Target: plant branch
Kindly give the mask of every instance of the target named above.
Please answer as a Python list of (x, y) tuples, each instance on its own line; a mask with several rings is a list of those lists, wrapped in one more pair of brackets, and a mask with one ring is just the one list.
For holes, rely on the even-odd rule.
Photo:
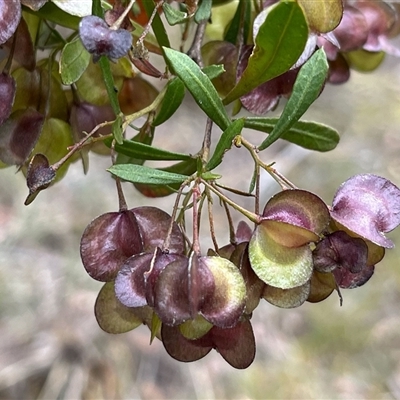
[(206, 187), (205, 189), (206, 197), (207, 195), (208, 215), (210, 231), (211, 238), (214, 246), (215, 251), (218, 253), (219, 248), (216, 237), (215, 232), (213, 215), (212, 210), (213, 202), (210, 190)]
[(83, 148), (85, 144), (97, 131), (103, 127), (111, 125), (115, 122), (113, 121), (109, 121), (111, 122), (104, 122), (100, 124), (93, 128), (93, 130), (89, 133), (77, 143), (76, 144), (72, 146), (71, 150), (61, 159), (59, 161), (52, 165), (53, 169), (56, 171), (74, 154), (82, 148)]
[(125, 131), (127, 127), (128, 126), (135, 120), (150, 112), (155, 110), (161, 103), (165, 95), (167, 88), (167, 86), (165, 86), (155, 99), (150, 105), (135, 113), (128, 115), (124, 117), (124, 121), (122, 127), (123, 131)]
[(238, 148), (242, 145), (249, 151), (253, 159), (258, 166), (262, 168), (271, 175), (274, 180), (281, 186), (282, 190), (293, 189), (297, 188), (296, 186), (274, 168), (271, 166), (275, 163), (269, 164), (264, 163), (259, 157), (257, 148), (241, 136), (237, 136), (235, 139), (235, 144)]
[(203, 41), (205, 33), (206, 26), (207, 24), (207, 20), (202, 20), (198, 25), (196, 29), (196, 31), (192, 44), (187, 53), (188, 56), (190, 57), (202, 68), (204, 65), (201, 53), (201, 48)]
[(110, 28), (111, 29), (115, 30), (119, 29), (125, 18), (126, 17), (133, 6), (136, 0), (130, 0), (130, 2), (124, 11), (119, 17), (112, 25)]
[(202, 179), (201, 182), (213, 192), (223, 201), (230, 205), (231, 206), (236, 210), (245, 216), (251, 221), (257, 224), (259, 224), (261, 220), (259, 215), (255, 214), (240, 206), (220, 192), (216, 187), (206, 181), (206, 180)]

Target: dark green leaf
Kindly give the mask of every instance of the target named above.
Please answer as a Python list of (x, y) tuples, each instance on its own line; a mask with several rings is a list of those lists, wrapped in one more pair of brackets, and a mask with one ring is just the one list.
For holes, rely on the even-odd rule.
[[(119, 153), (123, 154), (129, 157), (134, 159), (149, 160), (162, 160), (166, 161), (181, 160), (187, 160), (191, 158), (189, 155), (178, 153), (171, 152), (142, 143), (134, 141), (128, 140), (123, 140), (122, 144), (115, 144), (115, 150)], [(109, 147), (111, 147), (112, 139), (107, 139), (104, 143)]]
[(238, 43), (239, 36), (242, 30), (242, 35), (243, 43), (246, 43), (249, 33), (250, 28), (251, 8), (251, 2), (247, 0), (240, 0), (235, 14), (224, 37), (224, 41), (227, 41), (235, 45)]
[(174, 114), (181, 104), (183, 100), (185, 93), (185, 87), (182, 81), (178, 78), (174, 78), (168, 82), (166, 91), (161, 107), (154, 120), (152, 124), (153, 126), (157, 126), (163, 123), (167, 120)]
[(167, 60), (172, 70), (183, 82), (192, 95), (199, 106), (222, 130), (226, 129), (230, 123), (230, 120), (219, 96), (210, 79), (203, 73), (198, 65), (189, 57), (187, 55), (171, 49), (164, 48), (164, 52)]
[[(141, 128), (137, 135), (130, 139), (130, 141), (135, 142), (143, 143), (147, 145), (151, 145), (153, 141), (154, 137), (155, 128), (153, 126), (148, 130), (146, 122)], [(132, 164), (143, 165), (146, 160), (130, 157), (125, 155), (121, 153), (118, 153), (117, 158), (116, 164)], [(112, 141), (110, 141), (111, 146)]]
[[(170, 47), (169, 38), (162, 21), (158, 13), (156, 13), (152, 25), (153, 31), (156, 37), (158, 43), (160, 47)], [(147, 15), (151, 16), (153, 11), (155, 7), (155, 4), (153, 0), (141, 0)]]
[(323, 49), (319, 49), (301, 68), (294, 84), (292, 93), (279, 119), (272, 132), (263, 143), (259, 146), (259, 150), (263, 150), (273, 143), (295, 124), (316, 99), (319, 95), (325, 82), (329, 68), (325, 53)]
[(101, 18), (103, 18), (104, 14), (103, 8), (102, 8), (101, 4), (101, 0), (93, 0), (92, 5), (92, 14)]
[(194, 17), (196, 23), (200, 23), (202, 21), (206, 20), (208, 21), (210, 19), (211, 15), (212, 4), (212, 0), (202, 0), (200, 4), (199, 5)]
[[(164, 197), (177, 192), (180, 186), (180, 183), (176, 184), (165, 185), (161, 185), (145, 184), (135, 183), (134, 185), (137, 190), (145, 196), (154, 198), (157, 197)], [(177, 173), (189, 176), (193, 174), (197, 171), (197, 159), (193, 158), (188, 159), (190, 160), (183, 161), (164, 168), (159, 169), (163, 171)]]
[(289, 70), (295, 63), (302, 53), (308, 38), (308, 30), (307, 23), (301, 8), (296, 2), (279, 2), (268, 14), (265, 21), (260, 27), (257, 35), (255, 39), (255, 46), (246, 68), (237, 84), (226, 97), (223, 102), (227, 104), (244, 95), (263, 83)]
[(231, 148), (233, 139), (240, 134), (244, 126), (244, 117), (236, 120), (230, 125), (228, 127), (222, 134), (217, 144), (213, 155), (206, 165), (207, 170), (212, 170), (218, 166), (222, 161), (223, 155), (224, 157), (225, 152)]
[(169, 25), (174, 26), (174, 25), (183, 23), (187, 20), (188, 16), (189, 15), (185, 12), (180, 11), (173, 7), (169, 4), (167, 3), (163, 3), (162, 7), (166, 18)]
[(90, 54), (87, 52), (79, 38), (77, 38), (71, 42), (66, 44), (63, 49), (61, 54), (60, 65), (60, 71), (62, 82), (66, 85), (70, 85), (78, 80), (86, 69), (89, 64), (90, 60)]
[(71, 15), (63, 11), (59, 8), (53, 3), (49, 1), (42, 7), (38, 10), (34, 11), (28, 7), (23, 6), (23, 11), (30, 13), (37, 16), (61, 26), (74, 30), (78, 30), (80, 19), (79, 17)]
[(208, 77), (211, 80), (218, 77), (219, 76), (226, 71), (225, 70), (223, 63), (218, 65), (210, 65), (202, 68), (203, 73), (205, 73)]
[(189, 176), (164, 171), (144, 166), (131, 164), (119, 164), (111, 167), (107, 170), (114, 175), (126, 181), (136, 183), (170, 185), (168, 184), (180, 183), (184, 182)]
[[(280, 138), (308, 149), (323, 152), (330, 151), (336, 147), (340, 138), (338, 132), (334, 129), (328, 126), (319, 123), (306, 121), (297, 121), (292, 127), (281, 136)], [(256, 117), (252, 118), (246, 118), (244, 126), (247, 128), (253, 129), (268, 133), (272, 132), (279, 119), (277, 118), (263, 118)]]

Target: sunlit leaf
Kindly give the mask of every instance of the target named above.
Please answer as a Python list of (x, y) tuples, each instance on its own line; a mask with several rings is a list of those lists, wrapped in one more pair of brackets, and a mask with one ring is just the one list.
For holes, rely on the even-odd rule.
[(199, 23), (206, 20), (208, 21), (211, 17), (211, 13), (213, 2), (212, 0), (203, 0), (199, 3), (196, 13), (195, 11), (194, 19), (196, 23)]
[(208, 77), (203, 73), (198, 65), (188, 56), (175, 50), (164, 48), (165, 55), (173, 72), (183, 81), (185, 85), (192, 95), (199, 106), (222, 130), (225, 130), (230, 123), (230, 120), (216, 90)]
[[(338, 132), (333, 128), (323, 124), (311, 121), (297, 121), (290, 129), (284, 132), (280, 138), (303, 147), (307, 149), (319, 151), (323, 152), (333, 150), (337, 145), (340, 139)], [(267, 133), (271, 133), (279, 120), (278, 118), (246, 117), (244, 127), (257, 130)]]
[(166, 184), (181, 183), (188, 179), (188, 176), (164, 171), (157, 169), (139, 165), (127, 164), (121, 164), (117, 165), (114, 165), (107, 170), (114, 175), (124, 180), (135, 183), (154, 184)]
[(247, 93), (261, 84), (285, 72), (294, 65), (302, 53), (308, 38), (308, 27), (303, 13), (299, 5), (295, 2), (279, 2), (268, 14), (264, 22), (261, 26), (255, 39), (255, 47), (249, 60), (248, 65), (237, 84), (227, 96), (223, 100), (224, 104), (228, 104)]
[(167, 3), (163, 3), (162, 7), (166, 18), (168, 22), (168, 24), (172, 26), (178, 24), (183, 23), (187, 20), (188, 16), (188, 14), (173, 7), (169, 4)]
[[(31, 13), (56, 24), (73, 30), (77, 30), (80, 22), (80, 18), (65, 11), (58, 7), (52, 2), (48, 1), (45, 5), (38, 10), (34, 11), (29, 8), (24, 8), (24, 11)], [(86, 1), (79, 1), (79, 3), (83, 3)], [(87, 15), (88, 15), (92, 12), (90, 11)], [(89, 1), (85, 3), (90, 3)]]
[(73, 0), (52, 0), (60, 9), (64, 11), (68, 14), (76, 16), (81, 17), (87, 16), (92, 14), (92, 5), (90, 1), (83, 0), (79, 1)]
[(323, 49), (320, 49), (302, 66), (296, 79), (292, 93), (278, 121), (273, 130), (267, 138), (259, 147), (259, 151), (265, 149), (280, 137), (294, 125), (316, 99), (319, 95), (327, 78), (328, 66), (326, 55)]
[[(120, 153), (132, 158), (146, 160), (188, 160), (191, 158), (188, 154), (176, 153), (165, 150), (152, 146), (147, 145), (139, 142), (127, 140), (123, 140), (122, 144), (115, 144), (115, 150)], [(104, 143), (111, 148), (112, 140), (108, 139)]]
[(83, 73), (86, 69), (89, 64), (90, 60), (90, 55), (87, 51), (83, 46), (82, 42), (78, 38), (73, 41), (65, 45), (63, 49), (61, 55), (60, 64), (60, 72), (62, 80), (65, 85), (69, 85), (77, 81), (81, 77)]
[[(153, 21), (152, 26), (155, 36), (160, 47), (170, 47), (169, 37), (166, 31), (162, 21), (158, 13), (156, 13)], [(144, 7), (145, 11), (148, 16), (151, 16), (154, 10), (155, 6), (155, 2), (152, 0), (141, 0)]]
[[(239, 34), (242, 34), (243, 43), (246, 43), (250, 30), (251, 8), (251, 2), (247, 0), (240, 0), (237, 9), (233, 18), (224, 36), (224, 40), (236, 45), (240, 39)], [(243, 28), (242, 26), (242, 22), (243, 20)], [(241, 33), (241, 29), (243, 30)]]
[(175, 78), (168, 82), (166, 92), (162, 103), (160, 109), (157, 114), (153, 122), (153, 126), (157, 126), (163, 123), (167, 120), (174, 114), (181, 104), (183, 100), (185, 93), (185, 87), (183, 83), (179, 78)]
[(218, 166), (222, 161), (225, 152), (231, 148), (233, 140), (236, 136), (240, 134), (244, 126), (244, 119), (237, 119), (230, 125), (228, 127), (222, 134), (217, 144), (214, 152), (211, 158), (205, 167), (209, 170), (212, 170)]
[[(180, 186), (180, 183), (175, 184), (163, 185), (157, 185), (147, 184), (135, 183), (135, 188), (141, 193), (145, 196), (150, 197), (162, 197), (167, 196), (173, 193), (176, 193)], [(163, 171), (177, 173), (189, 176), (193, 174), (197, 171), (197, 158), (191, 158), (191, 159), (177, 163), (165, 168), (159, 168)]]

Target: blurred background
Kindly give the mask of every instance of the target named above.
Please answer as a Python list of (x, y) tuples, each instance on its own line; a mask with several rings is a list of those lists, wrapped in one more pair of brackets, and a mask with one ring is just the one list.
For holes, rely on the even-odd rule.
[[(144, 326), (123, 335), (107, 335), (97, 325), (93, 312), (94, 302), (102, 284), (91, 279), (84, 270), (79, 257), (80, 237), (87, 224), (100, 214), (117, 210), (118, 204), (113, 180), (105, 170), (110, 164), (109, 159), (94, 155), (90, 159), (89, 173), (84, 177), (80, 163), (72, 164), (66, 177), (53, 187), (41, 193), (28, 208), (23, 205), (28, 192), (23, 175), (8, 167), (0, 172), (0, 399), (309, 399), (400, 399), (400, 229), (388, 235), (399, 246), (387, 252), (370, 281), (361, 288), (343, 291), (344, 302), (342, 308), (335, 293), (322, 303), (312, 304), (306, 303), (297, 309), (279, 309), (263, 301), (255, 311), (252, 321), (257, 343), (257, 354), (253, 364), (243, 372), (233, 369), (214, 351), (199, 362), (184, 364), (169, 358), (159, 340), (149, 346), (149, 330)], [(321, 96), (303, 119), (324, 122), (338, 129), (342, 139), (336, 150), (323, 154), (307, 151), (285, 143), (276, 143), (263, 154), (263, 161), (276, 163), (276, 168), (299, 187), (315, 192), (329, 204), (338, 186), (353, 174), (370, 172), (381, 175), (400, 185), (400, 80), (398, 60), (388, 57), (377, 70), (367, 75), (352, 71), (350, 82), (340, 86), (327, 86)], [(204, 131), (205, 119), (188, 94), (183, 105), (174, 119), (157, 130), (155, 144), (167, 148), (196, 152)], [(225, 184), (246, 190), (252, 174), (251, 158), (244, 149), (232, 149), (219, 169)], [(130, 184), (124, 184), (128, 206), (153, 205), (171, 213), (173, 198), (148, 199), (138, 194)], [(223, 210), (214, 202), (220, 246), (229, 241)], [(262, 205), (279, 189), (272, 179), (262, 175)], [(263, 133), (245, 131), (244, 136), (255, 143), (261, 143)], [(202, 246), (203, 253), (208, 249), (209, 239), (205, 237)], [(248, 207), (252, 204), (233, 197)]]

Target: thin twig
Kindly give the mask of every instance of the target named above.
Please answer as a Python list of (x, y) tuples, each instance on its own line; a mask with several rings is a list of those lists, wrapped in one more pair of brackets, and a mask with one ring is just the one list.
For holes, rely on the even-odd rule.
[(145, 38), (149, 32), (151, 28), (153, 21), (157, 13), (159, 8), (162, 6), (165, 1), (166, 0), (161, 0), (160, 2), (156, 3), (155, 7), (149, 19), (145, 28), (140, 36), (137, 41), (137, 43), (143, 44)]
[(240, 206), (220, 192), (217, 188), (206, 181), (206, 180), (202, 179), (201, 182), (213, 192), (222, 200), (229, 204), (230, 205), (236, 210), (241, 213), (248, 218), (248, 219), (257, 224), (260, 223), (260, 217), (257, 215)]
[(162, 251), (165, 253), (169, 252), (170, 243), (172, 232), (176, 217), (177, 211), (179, 207), (179, 205), (180, 199), (184, 189), (191, 181), (191, 179), (189, 179), (184, 182), (181, 185), (176, 196), (176, 197), (171, 217), (171, 222), (165, 239), (162, 247)]
[(198, 24), (192, 44), (187, 53), (188, 56), (190, 57), (202, 68), (204, 65), (201, 53), (201, 49), (205, 33), (206, 26), (207, 24), (207, 20), (203, 20)]
[[(119, 177), (115, 177), (115, 180), (117, 191), (119, 206), (119, 212), (122, 212), (127, 210), (128, 209), (125, 197), (123, 192), (121, 180)], [(115, 149), (115, 142), (116, 144), (115, 138), (112, 143), (111, 150), (111, 156), (112, 164), (115, 165), (117, 156)]]
[(80, 141), (74, 145), (72, 147), (70, 151), (61, 159), (56, 163), (52, 165), (52, 168), (56, 171), (75, 153), (82, 148), (85, 144), (97, 131), (103, 127), (114, 124), (114, 121), (110, 121), (108, 122), (104, 122), (100, 124), (93, 128), (93, 130), (89, 133)]
[(238, 146), (243, 145), (250, 153), (254, 161), (258, 165), (271, 175), (274, 180), (281, 186), (282, 190), (293, 189), (297, 188), (296, 186), (274, 168), (271, 166), (275, 163), (269, 164), (264, 163), (259, 157), (257, 148), (249, 142), (242, 136), (238, 136), (236, 145)]
[(205, 191), (207, 197), (208, 213), (209, 225), (211, 238), (214, 246), (215, 251), (218, 253), (219, 248), (216, 237), (215, 232), (213, 214), (212, 209), (213, 203), (211, 194), (209, 189), (206, 186)]
[(236, 234), (234, 225), (232, 217), (227, 203), (223, 201), (222, 203), (225, 210), (228, 222), (230, 237), (230, 243), (234, 245), (237, 244), (236, 238)]
[(115, 30), (119, 29), (125, 18), (128, 14), (133, 6), (136, 0), (130, 0), (130, 2), (124, 11), (114, 23), (110, 27), (110, 29)]
[(196, 182), (193, 188), (192, 197), (193, 195), (193, 209), (192, 213), (193, 233), (193, 247), (192, 247), (194, 254), (200, 255), (200, 251), (199, 232), (198, 206), (198, 199), (200, 195), (199, 187), (197, 182)]

